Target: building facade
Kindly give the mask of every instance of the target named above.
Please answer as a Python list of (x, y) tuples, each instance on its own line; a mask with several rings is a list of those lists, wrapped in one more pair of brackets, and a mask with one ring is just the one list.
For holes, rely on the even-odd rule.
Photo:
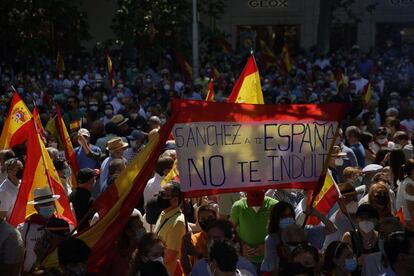
[[(260, 40), (265, 41), (271, 48), (279, 48), (281, 43), (288, 42), (298, 47), (308, 49), (316, 44), (318, 27), (320, 3), (318, 0), (228, 0), (225, 13), (221, 20), (217, 22), (217, 26), (222, 30), (231, 35), (231, 42), (236, 49), (247, 47), (251, 44), (258, 44)], [(356, 0), (351, 7), (352, 11), (360, 21), (352, 20), (348, 17), (346, 10), (334, 9), (334, 22), (331, 29), (331, 45), (333, 49), (345, 46), (359, 45), (362, 49), (366, 50), (375, 45), (381, 45), (391, 40), (394, 44), (409, 41), (414, 41), (414, 0)], [(367, 6), (378, 3), (371, 13), (366, 10)]]

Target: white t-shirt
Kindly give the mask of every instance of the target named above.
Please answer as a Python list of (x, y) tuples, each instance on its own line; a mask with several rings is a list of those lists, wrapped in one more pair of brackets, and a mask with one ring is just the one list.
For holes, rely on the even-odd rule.
[(6, 178), (0, 186), (0, 212), (7, 212), (7, 219), (9, 219), (15, 203), (17, 196), (19, 188), (19, 187), (15, 185), (7, 178)]
[(146, 205), (149, 200), (151, 199), (161, 191), (161, 186), (160, 186), (163, 179), (163, 176), (161, 176), (157, 173), (155, 173), (153, 178), (149, 179), (143, 193), (144, 199), (144, 204)]
[(414, 181), (412, 180), (408, 177), (406, 177), (402, 182), (398, 182), (398, 186), (396, 204), (396, 210), (398, 211), (402, 208), (403, 213), (405, 220), (410, 221), (412, 220), (411, 216), (408, 210), (407, 201), (414, 201), (414, 196), (412, 196), (406, 193), (406, 187), (409, 185), (414, 185)]

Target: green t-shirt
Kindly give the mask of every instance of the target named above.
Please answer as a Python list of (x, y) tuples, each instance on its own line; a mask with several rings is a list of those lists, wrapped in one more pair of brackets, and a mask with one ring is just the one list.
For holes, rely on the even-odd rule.
[[(265, 238), (268, 233), (267, 228), (269, 216), (272, 209), (274, 205), (278, 204), (278, 201), (274, 199), (269, 197), (265, 197), (264, 201), (262, 206), (256, 214), (254, 209), (248, 206), (246, 198), (241, 199), (235, 202), (232, 207), (230, 218), (233, 223), (238, 225), (238, 233), (241, 240), (246, 244), (251, 247), (255, 248), (264, 243)], [(250, 261), (257, 263), (262, 261), (263, 256), (257, 256), (250, 258)]]

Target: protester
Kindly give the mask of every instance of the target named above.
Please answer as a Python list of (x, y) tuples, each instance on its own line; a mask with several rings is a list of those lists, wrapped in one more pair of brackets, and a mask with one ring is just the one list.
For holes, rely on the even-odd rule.
[(168, 273), (172, 274), (175, 270), (177, 265), (177, 260), (179, 259), (181, 252), (181, 244), (182, 238), (187, 231), (188, 231), (184, 216), (180, 208), (180, 204), (182, 203), (182, 197), (179, 185), (176, 183), (170, 182), (165, 185), (159, 193), (157, 198), (157, 202), (162, 210), (155, 227), (154, 233), (160, 237), (165, 242), (166, 250), (165, 249), (164, 263)]
[(26, 272), (30, 272), (37, 258), (34, 250), (36, 242), (43, 236), (46, 226), (48, 222), (52, 217), (56, 217), (55, 213), (56, 209), (55, 205), (55, 201), (61, 197), (53, 194), (48, 186), (44, 188), (39, 188), (34, 190), (33, 201), (27, 203), (33, 205), (37, 213), (34, 214), (27, 218), (26, 218), (25, 222), (19, 225), (18, 229), (20, 232), (23, 239), (24, 245), (26, 249), (23, 271)]
[(134, 276), (139, 275), (143, 276), (145, 275), (149, 276), (154, 275), (167, 276), (169, 275), (164, 265), (165, 251), (165, 246), (164, 242), (153, 233), (148, 233), (143, 235), (140, 242), (139, 241), (138, 249), (135, 253), (134, 259), (130, 270), (128, 275)]
[(242, 242), (243, 255), (247, 256), (248, 260), (254, 264), (259, 268), (263, 259), (265, 246), (264, 241), (266, 234), (266, 228), (269, 217), (273, 208), (278, 202), (272, 198), (266, 197), (264, 191), (248, 191), (246, 197), (234, 203), (231, 211), (230, 218), (237, 229), (238, 234)]
[(8, 160), (15, 157), (13, 150), (9, 149), (2, 149), (4, 150), (0, 150), (0, 185), (7, 177), (7, 173), (5, 163)]
[(160, 157), (157, 162), (154, 175), (147, 183), (145, 187), (143, 195), (144, 199), (144, 204), (148, 204), (146, 203), (153, 198), (158, 194), (161, 189), (160, 185), (165, 176), (169, 173), (172, 168), (174, 161), (171, 157)]
[(402, 210), (407, 226), (413, 227), (412, 226), (414, 214), (414, 159), (409, 159), (401, 168), (399, 179), (399, 183), (397, 192), (396, 209), (397, 210), (403, 209)]
[(99, 169), (101, 160), (101, 149), (94, 145), (90, 144), (90, 133), (87, 129), (81, 128), (78, 132), (76, 138), (79, 144), (74, 150), (76, 154), (76, 158), (79, 169), (87, 168), (94, 169)]
[(334, 241), (328, 246), (325, 252), (324, 261), (321, 272), (322, 271), (323, 275), (331, 276), (335, 275), (336, 276), (349, 275), (357, 269), (358, 264), (351, 246), (346, 243), (338, 241)]
[(0, 185), (0, 218), (5, 218), (9, 219), (12, 212), (14, 204), (16, 200), (19, 188), (20, 182), (22, 178), (23, 174), (23, 165), (21, 161), (17, 158), (13, 158), (7, 160), (4, 164), (7, 173), (7, 177)]
[(22, 240), (20, 232), (9, 224), (4, 218), (0, 218), (0, 273), (3, 275), (17, 276), (20, 275), (21, 270), (24, 258), (25, 247)]

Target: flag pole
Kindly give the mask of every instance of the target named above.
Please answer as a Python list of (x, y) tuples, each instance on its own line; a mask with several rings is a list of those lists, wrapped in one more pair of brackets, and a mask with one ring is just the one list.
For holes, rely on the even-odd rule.
[[(329, 163), (337, 137), (339, 136), (340, 124), (338, 120), (338, 125), (335, 131), (332, 144), (331, 144), (329, 149), (327, 158), (325, 160), (321, 174), (318, 180), (318, 183), (314, 190), (313, 190), (311, 202), (310, 201), (309, 207), (312, 208), (316, 198), (323, 186), (328, 169)], [(305, 218), (302, 227), (304, 228), (306, 225), (309, 215), (307, 211), (305, 214)]]

